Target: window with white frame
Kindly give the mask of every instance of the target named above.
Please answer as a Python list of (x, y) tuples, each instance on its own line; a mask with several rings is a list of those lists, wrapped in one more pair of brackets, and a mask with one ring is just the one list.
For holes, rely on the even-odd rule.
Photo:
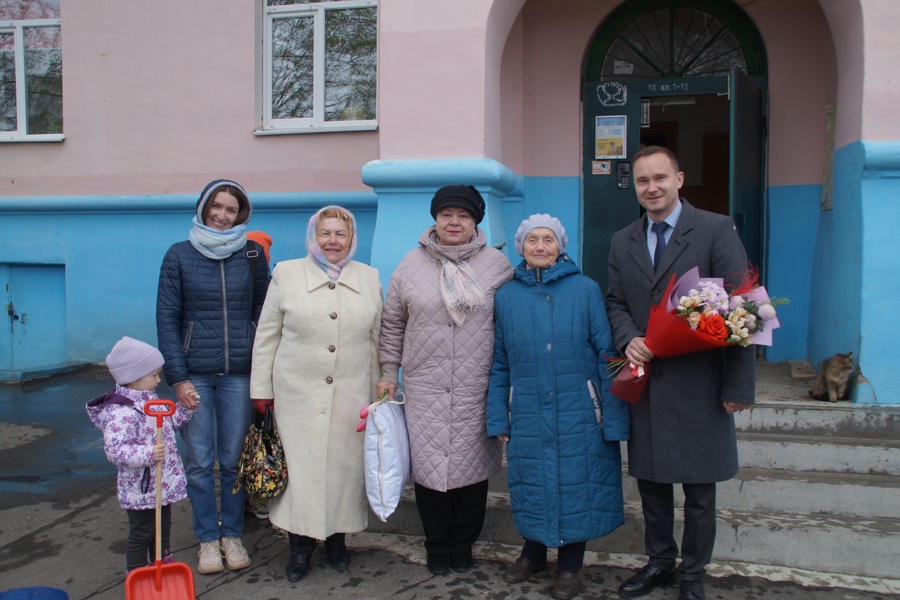
[(0, 0), (0, 141), (58, 141), (63, 139), (62, 86), (62, 61), (60, 15), (60, 0)]
[(307, 131), (372, 129), (376, 128), (377, 38), (377, 0), (309, 0), (302, 2), (287, 0), (265, 0), (264, 41), (263, 133), (287, 133)]

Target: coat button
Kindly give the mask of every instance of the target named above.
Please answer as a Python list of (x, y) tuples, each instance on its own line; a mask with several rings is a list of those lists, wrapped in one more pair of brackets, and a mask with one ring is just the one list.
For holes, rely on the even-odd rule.
[(335, 283), (331, 282), (328, 283), (328, 288), (331, 290), (335, 289), (336, 286)]
[(329, 315), (331, 319), (336, 319), (337, 317), (337, 313), (335, 312), (333, 312)]
[(329, 352), (335, 352), (336, 349), (334, 345), (330, 345), (328, 348)]
[(326, 383), (331, 384), (333, 383), (333, 378), (330, 376), (329, 376), (325, 378)]

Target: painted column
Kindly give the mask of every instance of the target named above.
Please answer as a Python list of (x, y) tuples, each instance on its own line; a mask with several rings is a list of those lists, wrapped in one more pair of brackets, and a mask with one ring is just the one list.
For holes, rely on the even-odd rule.
[(363, 182), (373, 188), (378, 196), (378, 212), (372, 250), (372, 263), (380, 272), (385, 291), (392, 272), (405, 254), (416, 246), (420, 234), (434, 222), (430, 215), (430, 202), (436, 188), (453, 184), (474, 185), (485, 198), (488, 212), (480, 226), (491, 244), (499, 246), (505, 243), (501, 200), (516, 187), (516, 177), (507, 167), (489, 157), (500, 152), (499, 104), (499, 65), (506, 36), (524, 0), (505, 0), (501, 3), (482, 0), (393, 0), (380, 4), (379, 75), (379, 159), (363, 166)]
[(859, 403), (900, 404), (900, 383), (895, 374), (896, 341), (893, 329), (896, 290), (900, 281), (900, 262), (891, 250), (900, 216), (900, 125), (894, 115), (900, 92), (895, 74), (896, 34), (894, 25), (900, 18), (900, 4), (886, 0), (861, 0), (857, 2), (819, 0), (833, 31), (838, 60), (839, 87), (834, 169), (834, 208), (821, 214), (817, 239), (817, 251), (812, 280), (813, 298), (810, 313), (810, 359), (815, 363), (837, 352), (853, 351), (860, 375), (852, 398)]

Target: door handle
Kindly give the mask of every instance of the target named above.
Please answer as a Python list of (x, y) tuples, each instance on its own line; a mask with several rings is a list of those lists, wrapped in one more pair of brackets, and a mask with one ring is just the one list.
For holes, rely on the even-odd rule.
[[(21, 318), (21, 322), (23, 325), (26, 324), (26, 313), (22, 313)], [(17, 316), (13, 318), (18, 318), (18, 316)]]
[[(7, 313), (11, 318), (12, 321), (17, 321), (20, 319), (19, 315), (15, 314), (15, 309), (13, 303), (10, 303), (7, 307)], [(25, 315), (23, 313), (22, 318), (22, 322), (25, 323), (24, 319)]]

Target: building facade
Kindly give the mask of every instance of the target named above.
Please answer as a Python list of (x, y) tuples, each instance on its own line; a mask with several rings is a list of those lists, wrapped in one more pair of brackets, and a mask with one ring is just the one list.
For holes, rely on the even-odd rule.
[(895, 61), (900, 45), (891, 28), (900, 18), (900, 4), (887, 0), (406, 0), (195, 2), (120, 3), (113, 0), (20, 0), (0, 7), (0, 254), (9, 324), (0, 335), (0, 369), (6, 379), (78, 362), (95, 362), (123, 335), (155, 340), (154, 305), (159, 264), (168, 245), (187, 238), (196, 197), (209, 180), (227, 176), (247, 187), (255, 206), (250, 226), (273, 236), (273, 261), (303, 256), (306, 219), (324, 203), (341, 203), (358, 214), (361, 232), (358, 257), (379, 269), (383, 283), (431, 220), (427, 206), (436, 187), (452, 183), (475, 184), (489, 202), (483, 229), (514, 261), (511, 239), (522, 217), (546, 211), (562, 219), (570, 238), (570, 253), (586, 272), (605, 285), (605, 256), (612, 233), (640, 215), (629, 177), (629, 157), (643, 144), (665, 144), (678, 152), (685, 175), (684, 196), (697, 206), (732, 215), (770, 294), (789, 298), (766, 360), (808, 359), (814, 364), (837, 352), (853, 352), (860, 370), (853, 400), (869, 404), (900, 404), (900, 386), (891, 375), (890, 292), (900, 280), (900, 263), (887, 252), (892, 222), (900, 216), (900, 120), (889, 117), (898, 95)]

